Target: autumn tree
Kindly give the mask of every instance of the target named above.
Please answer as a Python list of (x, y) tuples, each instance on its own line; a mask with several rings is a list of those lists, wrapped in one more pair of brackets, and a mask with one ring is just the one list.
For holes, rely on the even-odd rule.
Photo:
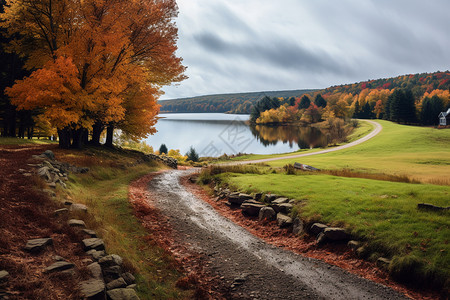
[[(161, 87), (185, 78), (181, 59), (175, 56), (177, 35), (177, 29), (173, 21), (179, 11), (174, 0), (132, 1), (108, 0), (67, 0), (49, 1), (27, 0), (8, 0), (8, 7), (2, 16), (11, 36), (16, 36), (16, 42), (12, 44), (12, 49), (28, 57), (27, 67), (37, 69), (32, 75), (17, 83), (7, 92), (19, 108), (26, 109), (41, 108), (51, 124), (57, 128), (61, 146), (66, 148), (70, 146), (79, 147), (87, 140), (88, 131), (92, 131), (92, 142), (98, 145), (101, 131), (108, 126), (107, 144), (111, 146), (114, 128), (119, 128), (136, 137), (143, 137), (153, 132), (159, 107), (156, 103)], [(137, 127), (137, 121), (149, 120)]]

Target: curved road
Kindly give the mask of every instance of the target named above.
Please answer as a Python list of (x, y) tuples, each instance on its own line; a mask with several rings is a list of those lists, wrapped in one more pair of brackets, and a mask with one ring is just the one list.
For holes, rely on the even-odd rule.
[(230, 289), (227, 299), (408, 299), (402, 295), (389, 288), (351, 274), (337, 267), (329, 265), (319, 260), (304, 257), (268, 244), (219, 214), (208, 204), (197, 197), (180, 184), (180, 177), (187, 175), (196, 170), (172, 170), (155, 176), (149, 184), (149, 189), (155, 202), (156, 207), (167, 217), (178, 241), (192, 246), (195, 251), (204, 254), (207, 258), (210, 271), (221, 278), (223, 284)]
[(372, 138), (381, 132), (382, 128), (382, 125), (374, 121), (368, 120), (364, 120), (375, 126), (375, 129), (365, 136), (360, 139), (344, 145), (323, 150), (317, 152), (300, 154), (289, 155), (280, 157), (272, 158), (260, 159), (256, 160), (242, 161), (222, 164), (225, 165), (235, 165), (242, 164), (259, 163), (280, 160), (303, 157), (321, 154), (337, 151), (351, 147), (362, 143)]

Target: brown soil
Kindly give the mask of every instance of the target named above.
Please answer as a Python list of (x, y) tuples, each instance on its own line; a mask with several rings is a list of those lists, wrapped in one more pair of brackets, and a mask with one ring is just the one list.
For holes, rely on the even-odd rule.
[(209, 204), (223, 216), (240, 225), (250, 232), (268, 243), (294, 252), (305, 256), (322, 260), (329, 264), (337, 266), (359, 276), (390, 287), (399, 292), (413, 299), (439, 299), (439, 294), (431, 291), (415, 290), (400, 284), (393, 281), (386, 272), (380, 269), (373, 263), (357, 258), (353, 252), (344, 244), (340, 244), (317, 246), (314, 238), (310, 236), (306, 235), (299, 237), (292, 234), (286, 229), (281, 229), (277, 226), (275, 221), (269, 222), (261, 222), (255, 217), (250, 217), (243, 215), (241, 209), (237, 208), (231, 208), (225, 204), (225, 201), (216, 201), (211, 197), (207, 191), (197, 184), (192, 183), (187, 179), (191, 176), (186, 176), (182, 178), (181, 183), (192, 193)]
[[(29, 163), (37, 163), (30, 156), (39, 154), (48, 149), (55, 151), (56, 146), (50, 145), (41, 145), (10, 146), (0, 145), (0, 270), (6, 270), (10, 275), (8, 281), (2, 285), (0, 289), (9, 293), (11, 299), (79, 299), (80, 297), (76, 288), (77, 283), (85, 276), (83, 266), (87, 263), (82, 261), (86, 258), (80, 244), (81, 237), (68, 226), (66, 217), (53, 217), (53, 211), (61, 207), (46, 194), (40, 191), (36, 187), (42, 187), (46, 185), (35, 176), (33, 167), (28, 166)], [(43, 273), (44, 268), (53, 263), (55, 254), (75, 264), (78, 271), (76, 275), (48, 274)], [(51, 237), (54, 245), (48, 246), (45, 251), (37, 254), (31, 254), (23, 250), (28, 239)], [(27, 178), (18, 169), (23, 169), (34, 175)]]

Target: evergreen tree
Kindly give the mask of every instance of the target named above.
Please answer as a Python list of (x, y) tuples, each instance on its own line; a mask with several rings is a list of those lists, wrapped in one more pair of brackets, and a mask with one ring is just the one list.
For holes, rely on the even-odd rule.
[(188, 160), (190, 160), (194, 162), (197, 162), (199, 160), (199, 156), (195, 149), (191, 146), (189, 151), (186, 154), (186, 155), (188, 158)]
[(423, 100), (422, 105), (422, 109), (420, 115), (420, 120), (423, 125), (436, 125), (438, 122), (438, 117), (440, 113), (444, 110), (442, 99), (437, 96), (433, 96), (431, 99), (427, 97)]
[(412, 123), (416, 121), (415, 111), (416, 112), (414, 101), (414, 98), (411, 90), (396, 89), (388, 98), (389, 110), (389, 120), (396, 122), (407, 123)]
[(168, 153), (168, 149), (166, 145), (165, 144), (161, 144), (160, 148), (159, 149), (159, 153), (161, 154), (165, 153), (163, 154), (166, 154)]
[(304, 95), (301, 99), (301, 100), (299, 104), (298, 109), (306, 109), (310, 106), (311, 102), (308, 96)]
[(315, 105), (319, 107), (325, 107), (327, 106), (327, 102), (326, 101), (321, 95), (322, 94), (317, 94), (314, 101)]

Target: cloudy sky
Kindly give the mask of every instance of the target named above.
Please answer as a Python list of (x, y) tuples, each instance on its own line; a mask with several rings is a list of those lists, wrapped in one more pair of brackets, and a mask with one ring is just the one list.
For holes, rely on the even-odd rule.
[(450, 1), (445, 0), (254, 0), (177, 0), (181, 14), (176, 21), (179, 29), (178, 55), (183, 57), (189, 78), (178, 85), (164, 88), (166, 94), (160, 99), (169, 99), (221, 93), (319, 88), (334, 85), (422, 72), (444, 71), (450, 69)]

